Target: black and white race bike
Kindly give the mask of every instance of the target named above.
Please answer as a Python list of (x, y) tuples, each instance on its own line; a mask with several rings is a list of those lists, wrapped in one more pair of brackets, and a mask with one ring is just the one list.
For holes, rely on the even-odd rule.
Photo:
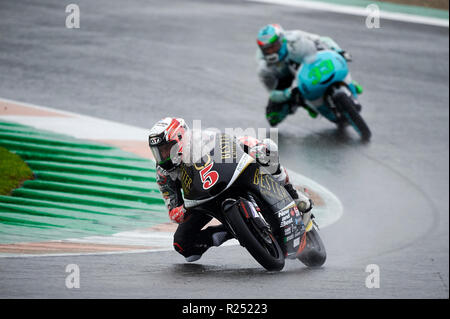
[(266, 269), (270, 271), (281, 271), (285, 264), (285, 259), (298, 259), (306, 265), (312, 267), (317, 267), (323, 265), (326, 259), (326, 252), (315, 223), (312, 218), (305, 220), (287, 191), (257, 162), (240, 147), (239, 143), (234, 137), (224, 134), (217, 134), (211, 141), (213, 146), (196, 160), (181, 166), (183, 177), (181, 181), (184, 195), (186, 208), (195, 208), (194, 213), (205, 213), (219, 220), (249, 253)]

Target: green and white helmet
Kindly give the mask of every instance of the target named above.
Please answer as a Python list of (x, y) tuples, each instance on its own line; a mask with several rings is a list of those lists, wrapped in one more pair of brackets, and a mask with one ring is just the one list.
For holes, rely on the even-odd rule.
[(259, 30), (257, 37), (257, 43), (267, 63), (272, 64), (281, 61), (286, 57), (288, 52), (287, 47), (287, 42), (285, 37), (283, 28), (277, 24), (268, 24)]

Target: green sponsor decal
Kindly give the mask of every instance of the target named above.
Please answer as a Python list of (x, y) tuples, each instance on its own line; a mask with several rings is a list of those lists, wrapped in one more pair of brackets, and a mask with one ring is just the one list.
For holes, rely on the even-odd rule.
[(317, 65), (312, 68), (311, 69), (308, 75), (309, 78), (312, 79), (312, 84), (314, 85), (319, 84), (323, 76), (327, 75), (333, 72), (335, 69), (333, 62), (329, 59), (321, 61), (318, 65)]

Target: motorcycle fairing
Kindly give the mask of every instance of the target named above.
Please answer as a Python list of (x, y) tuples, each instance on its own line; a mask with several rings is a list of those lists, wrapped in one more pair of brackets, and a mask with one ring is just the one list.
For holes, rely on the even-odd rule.
[(295, 203), (285, 188), (281, 185), (262, 167), (257, 164), (252, 164), (241, 175), (236, 184), (248, 189), (252, 193), (258, 195), (258, 198), (263, 201), (261, 209), (266, 217), (267, 211), (271, 212), (271, 216), (269, 216), (268, 221), (276, 219), (277, 229), (273, 223), (271, 223), (274, 234), (281, 246), (282, 246), (287, 258), (296, 258), (301, 251), (301, 235), (306, 232), (302, 220), (301, 215)]
[[(189, 183), (189, 188), (188, 193), (185, 197), (185, 208), (192, 208), (215, 198), (231, 187), (241, 174), (250, 164), (255, 162), (255, 159), (243, 151), (238, 152), (240, 156), (238, 162), (219, 163), (215, 162), (212, 167), (218, 174), (218, 180), (214, 186), (207, 190), (204, 189), (199, 172), (204, 168), (206, 163), (210, 163), (212, 159), (211, 155), (205, 156), (199, 164), (190, 166), (184, 166), (187, 175), (193, 180)], [(185, 186), (182, 179), (181, 183), (184, 191)]]
[[(224, 134), (217, 134), (215, 138), (215, 145), (195, 163), (182, 165), (180, 178), (185, 198), (184, 204), (186, 208), (192, 208), (209, 202), (232, 188), (235, 193), (244, 195), (249, 192), (257, 195), (263, 202), (262, 212), (271, 224), (275, 236), (285, 252), (287, 258), (295, 258), (301, 244), (301, 235), (304, 231), (304, 226), (301, 220), (301, 216), (293, 200), (285, 188), (276, 181), (270, 174), (239, 146), (235, 147), (236, 139)], [(202, 181), (201, 173), (204, 169), (216, 173), (218, 177), (212, 187), (204, 188), (205, 174)]]
[(349, 73), (347, 62), (343, 56), (331, 50), (324, 50), (317, 53), (310, 63), (306, 62), (301, 65), (297, 73), (297, 83), (300, 83), (299, 87), (300, 91), (307, 100), (315, 100), (323, 96), (328, 87), (333, 83), (338, 82), (343, 82)]

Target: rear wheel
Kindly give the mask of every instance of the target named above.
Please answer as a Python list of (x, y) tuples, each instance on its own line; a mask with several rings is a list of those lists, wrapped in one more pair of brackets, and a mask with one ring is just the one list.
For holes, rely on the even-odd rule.
[(351, 98), (344, 93), (341, 93), (336, 95), (333, 99), (335, 104), (339, 106), (342, 114), (345, 118), (348, 123), (354, 128), (361, 137), (362, 140), (366, 141), (370, 140), (371, 136), (371, 132), (368, 126), (360, 114), (356, 109), (354, 104)]
[(247, 218), (242, 214), (238, 206), (239, 200), (236, 203), (228, 207), (225, 213), (227, 218), (241, 245), (245, 247), (252, 256), (266, 269), (270, 271), (279, 271), (283, 269), (285, 261), (283, 252), (275, 238), (268, 229), (265, 229), (258, 225), (252, 217)]
[(320, 267), (325, 263), (326, 259), (326, 254), (325, 247), (316, 229), (312, 228), (306, 235), (306, 245), (304, 249), (301, 254), (297, 257), (302, 263), (309, 267)]

